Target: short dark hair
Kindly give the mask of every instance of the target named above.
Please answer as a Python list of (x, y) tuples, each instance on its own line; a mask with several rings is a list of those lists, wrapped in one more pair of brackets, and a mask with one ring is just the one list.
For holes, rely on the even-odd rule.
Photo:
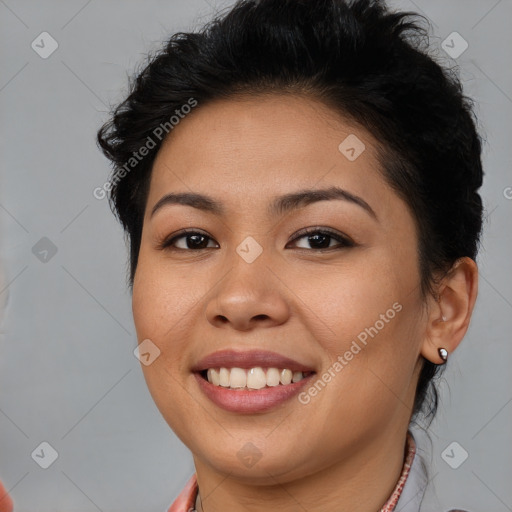
[[(433, 285), (461, 257), (476, 258), (482, 225), (482, 201), (477, 191), (482, 184), (481, 141), (471, 99), (465, 96), (456, 72), (440, 65), (428, 53), (428, 31), (419, 21), (427, 19), (415, 13), (391, 11), (382, 1), (362, 0), (241, 0), (198, 32), (174, 34), (131, 81), (128, 97), (113, 110), (111, 117), (99, 130), (97, 137), (100, 148), (113, 164), (112, 184), (109, 198), (111, 206), (123, 226), (130, 243), (130, 287), (135, 276), (152, 165), (164, 137), (157, 140), (148, 155), (127, 172), (126, 163), (154, 134), (157, 127), (169, 124), (169, 118), (192, 98), (200, 107), (210, 101), (248, 94), (296, 93), (314, 97), (371, 133), (379, 142), (378, 150), (383, 176), (409, 207), (418, 227), (422, 294), (434, 293)], [(434, 381), (440, 367), (424, 358), (417, 388), (413, 414), (424, 412), (426, 417), (435, 415), (438, 399)]]

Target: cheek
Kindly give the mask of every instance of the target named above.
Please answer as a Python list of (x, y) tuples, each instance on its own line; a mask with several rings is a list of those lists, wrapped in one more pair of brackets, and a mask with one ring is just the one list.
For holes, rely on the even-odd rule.
[(421, 343), (421, 322), (422, 304), (419, 292), (419, 274), (411, 254), (369, 252), (358, 258), (358, 263), (350, 266), (350, 271), (341, 269), (324, 276), (316, 274), (313, 287), (307, 278), (297, 293), (306, 304), (314, 305), (314, 314), (309, 328), (328, 357), (330, 374), (335, 376), (331, 396), (343, 396), (343, 404), (334, 400), (332, 406), (344, 410), (348, 405), (354, 413), (358, 407), (363, 408), (355, 416), (365, 419), (368, 403), (384, 412), (398, 400), (403, 402), (410, 401), (411, 383)]
[(201, 296), (200, 286), (191, 287), (189, 279), (177, 269), (171, 272), (162, 262), (160, 258), (150, 254), (150, 249), (141, 248), (137, 269), (134, 279), (132, 299), (132, 310), (135, 324), (139, 339), (150, 338), (162, 348), (168, 343), (170, 338), (176, 339), (175, 333), (183, 329), (194, 305)]
[(159, 394), (164, 392), (166, 397), (173, 396), (169, 393), (176, 385), (176, 379), (188, 376), (189, 372), (186, 362), (186, 353), (193, 327), (194, 304), (196, 305), (201, 295), (201, 290), (191, 289), (189, 284), (181, 283), (178, 272), (165, 271), (158, 258), (146, 256), (146, 251), (141, 248), (137, 270), (134, 278), (132, 300), (133, 317), (139, 343), (148, 338), (160, 351), (156, 360), (150, 365), (142, 365), (142, 369), (152, 395), (157, 403)]
[(413, 261), (406, 257), (384, 251), (373, 250), (359, 253), (342, 266), (328, 268), (324, 271), (311, 274), (303, 273), (294, 277), (294, 290), (304, 303), (314, 311), (317, 325), (314, 329), (319, 333), (326, 332), (318, 341), (323, 340), (324, 346), (330, 352), (342, 350), (347, 343), (362, 333), (361, 338), (364, 338), (364, 333), (376, 326), (379, 332), (390, 332), (396, 330), (403, 322), (404, 317), (416, 313), (420, 304), (417, 299), (419, 278)]
[(146, 258), (142, 249), (133, 285), (132, 308), (134, 321), (139, 343), (148, 339), (157, 346), (160, 352), (157, 358), (149, 365), (140, 364), (149, 391), (157, 407), (171, 428), (178, 432), (187, 432), (187, 415), (183, 414), (189, 407), (187, 400), (188, 395), (181, 392), (184, 380), (191, 377), (186, 362), (187, 350), (190, 334), (193, 330), (193, 308), (198, 299), (195, 289), (185, 294), (179, 280), (164, 271), (155, 259)]

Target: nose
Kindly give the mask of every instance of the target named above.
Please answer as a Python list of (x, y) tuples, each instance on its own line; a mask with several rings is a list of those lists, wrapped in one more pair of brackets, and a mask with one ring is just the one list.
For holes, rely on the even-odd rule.
[(209, 298), (206, 307), (206, 314), (208, 322), (216, 327), (229, 328), (241, 331), (249, 331), (257, 327), (273, 327), (283, 324), (289, 318), (290, 312), (289, 302), (286, 296), (287, 288), (276, 270), (271, 268), (268, 259), (261, 256), (251, 263), (245, 261), (236, 254), (231, 268), (218, 284)]

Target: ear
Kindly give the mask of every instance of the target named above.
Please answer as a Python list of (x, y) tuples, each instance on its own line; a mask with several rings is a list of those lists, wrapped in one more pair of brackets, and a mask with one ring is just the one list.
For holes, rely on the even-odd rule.
[(429, 310), (426, 336), (421, 349), (421, 355), (435, 364), (440, 364), (444, 362), (438, 352), (438, 348), (444, 348), (449, 354), (453, 352), (462, 340), (467, 331), (477, 296), (478, 288), (478, 270), (475, 262), (468, 257), (458, 259), (448, 274), (444, 277), (439, 285), (437, 298), (431, 297), (429, 304)]

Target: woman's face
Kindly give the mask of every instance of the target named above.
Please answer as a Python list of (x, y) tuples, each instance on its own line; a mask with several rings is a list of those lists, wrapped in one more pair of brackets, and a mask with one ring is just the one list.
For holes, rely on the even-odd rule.
[[(370, 134), (345, 122), (325, 106), (311, 99), (286, 94), (201, 104), (175, 127), (161, 148), (154, 163), (133, 290), (133, 312), (139, 342), (149, 339), (144, 348), (159, 356), (142, 368), (153, 399), (169, 425), (194, 454), (195, 462), (222, 473), (263, 482), (278, 479), (283, 482), (311, 474), (372, 447), (388, 436), (406, 433), (413, 402), (426, 323), (421, 295), (415, 223), (406, 205), (382, 178), (376, 158), (375, 141)], [(234, 390), (208, 383), (198, 371), (210, 367), (219, 369), (219, 377), (240, 386), (246, 377), (258, 390)], [(209, 199), (192, 204), (161, 199), (170, 194), (198, 194)], [(216, 359), (201, 365), (206, 356), (226, 349), (243, 355), (241, 359)], [(284, 369), (315, 371), (301, 381), (287, 384), (290, 374)], [(312, 191), (342, 189), (341, 194), (312, 195)], [(272, 359), (266, 351), (294, 360), (296, 364)], [(306, 192), (302, 200), (279, 198)], [(264, 351), (260, 359), (247, 351)]]

